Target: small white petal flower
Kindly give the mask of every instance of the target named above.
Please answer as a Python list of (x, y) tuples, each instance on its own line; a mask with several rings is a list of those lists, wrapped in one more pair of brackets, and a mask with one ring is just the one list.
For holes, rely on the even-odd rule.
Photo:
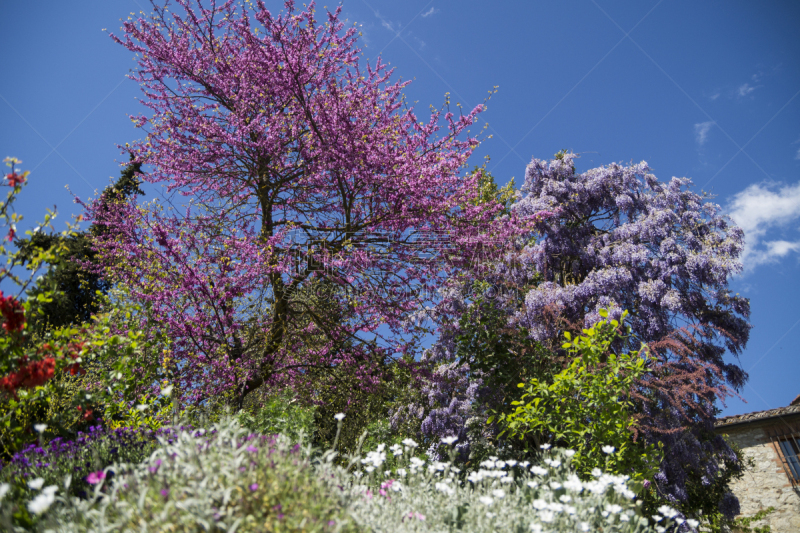
[(148, 409), (149, 405), (145, 404), (140, 404), (136, 406), (136, 409), (141, 412), (146, 411), (144, 410)]
[(47, 428), (48, 427), (47, 424), (36, 424), (32, 427), (39, 433), (43, 433)]
[(161, 394), (166, 397), (169, 397), (171, 394), (173, 390), (173, 386), (171, 385), (170, 385), (162, 389), (161, 390)]
[(53, 493), (41, 493), (28, 503), (27, 507), (29, 511), (37, 515), (44, 513), (52, 504), (55, 499)]
[(0, 501), (2, 501), (10, 489), (10, 485), (7, 483), (3, 483), (1, 484), (0, 485)]
[(548, 471), (545, 469), (537, 465), (534, 465), (530, 470), (533, 474), (538, 475), (546, 475)]
[(506, 494), (504, 490), (500, 489), (496, 489), (492, 491), (492, 494), (495, 498), (500, 499), (504, 498)]
[(44, 482), (44, 478), (35, 478), (35, 479), (28, 481), (28, 483), (27, 484), (29, 488), (37, 490), (42, 488)]
[(481, 496), (483, 497), (479, 497), (479, 501), (483, 504), (487, 506), (491, 506), (493, 502), (492, 498), (487, 496)]
[(614, 453), (615, 449), (615, 447), (613, 446), (607, 445), (602, 447), (602, 451), (606, 454), (610, 455), (610, 454)]
[(345, 414), (343, 413), (337, 413), (334, 417), (337, 421), (341, 421), (345, 418)]
[(549, 444), (544, 444), (539, 447), (543, 450), (547, 450), (551, 448), (551, 445)]
[(574, 450), (569, 449), (564, 452), (567, 457), (571, 457), (575, 455), (575, 450)]
[(686, 522), (691, 527), (696, 529), (699, 524), (700, 523), (696, 520), (692, 519), (688, 519)]
[(441, 442), (445, 444), (446, 445), (451, 445), (457, 441), (459, 437), (453, 436), (449, 436), (451, 437), (446, 437), (441, 439)]
[(541, 521), (547, 523), (552, 522), (555, 516), (555, 514), (552, 510), (544, 510), (540, 511), (539, 516)]

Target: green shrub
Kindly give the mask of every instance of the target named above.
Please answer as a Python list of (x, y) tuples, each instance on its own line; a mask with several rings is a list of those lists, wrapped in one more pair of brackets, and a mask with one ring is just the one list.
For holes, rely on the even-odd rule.
[[(508, 435), (522, 439), (533, 437), (534, 444), (550, 442), (556, 445), (574, 449), (576, 453), (573, 462), (580, 475), (586, 478), (592, 470), (599, 467), (631, 475), (635, 480), (650, 479), (660, 465), (660, 454), (656, 447), (634, 442), (632, 430), (636, 427), (632, 414), (633, 404), (630, 398), (630, 392), (636, 380), (646, 372), (647, 354), (635, 351), (617, 354), (611, 349), (620, 326), (616, 320), (599, 322), (574, 339), (566, 332), (567, 342), (563, 344), (571, 361), (570, 365), (547, 383), (534, 378), (526, 385), (520, 382), (519, 387), (525, 390), (521, 400), (512, 402), (517, 408), (509, 414), (502, 414), (500, 418)], [(606, 311), (601, 311), (601, 316), (607, 316)], [(613, 450), (617, 453), (610, 454), (606, 451)]]

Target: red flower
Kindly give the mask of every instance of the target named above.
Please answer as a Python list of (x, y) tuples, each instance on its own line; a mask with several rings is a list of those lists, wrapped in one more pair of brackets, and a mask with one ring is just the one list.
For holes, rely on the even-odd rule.
[(12, 296), (4, 297), (2, 291), (0, 291), (0, 313), (4, 320), (3, 327), (7, 333), (20, 332), (23, 328), (25, 321), (24, 310), (21, 303)]
[(24, 183), (25, 183), (25, 176), (13, 172), (5, 176), (8, 182), (11, 187), (15, 187)]

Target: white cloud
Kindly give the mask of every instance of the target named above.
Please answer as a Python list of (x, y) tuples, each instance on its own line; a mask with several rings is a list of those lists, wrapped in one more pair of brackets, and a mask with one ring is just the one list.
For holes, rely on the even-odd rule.
[(796, 160), (800, 160), (800, 149), (798, 149), (796, 153), (795, 158)]
[(423, 18), (427, 18), (427, 17), (439, 12), (439, 10), (434, 7), (431, 7), (427, 12), (421, 15)]
[[(800, 218), (800, 182), (793, 185), (771, 183), (753, 184), (734, 196), (728, 205), (728, 212), (734, 222), (745, 231), (745, 248), (741, 258), (746, 274), (761, 264), (776, 262), (790, 254), (800, 252), (800, 234), (790, 226)], [(785, 240), (786, 233), (793, 233), (794, 239)], [(784, 233), (780, 237), (775, 233)]]
[(740, 97), (743, 97), (748, 95), (754, 91), (755, 91), (755, 87), (750, 86), (747, 82), (738, 88), (737, 93)]
[(705, 144), (709, 132), (711, 128), (715, 123), (714, 121), (706, 121), (708, 122), (699, 123), (694, 125), (695, 134), (697, 143), (701, 146)]
[(717, 99), (720, 95), (720, 94), (721, 93), (717, 92), (715, 93), (708, 98), (713, 101)]

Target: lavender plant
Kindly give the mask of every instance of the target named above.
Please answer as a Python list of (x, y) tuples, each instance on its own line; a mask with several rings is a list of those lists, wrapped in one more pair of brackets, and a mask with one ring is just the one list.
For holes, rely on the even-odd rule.
[[(157, 435), (168, 437), (172, 433), (169, 428), (157, 431), (143, 429), (133, 430), (126, 428), (110, 430), (94, 425), (85, 432), (79, 432), (75, 440), (67, 440), (57, 437), (42, 445), (32, 444), (17, 453), (0, 468), (0, 483), (9, 487), (3, 504), (15, 515), (16, 523), (31, 525), (36, 521), (35, 513), (29, 512), (26, 503), (39, 492), (30, 485), (35, 479), (48, 486), (61, 484), (67, 475), (72, 480), (64, 495), (86, 498), (93, 491), (88, 479), (92, 474), (116, 463), (136, 464), (147, 458), (158, 445)], [(39, 425), (37, 429), (44, 433), (44, 425)]]

